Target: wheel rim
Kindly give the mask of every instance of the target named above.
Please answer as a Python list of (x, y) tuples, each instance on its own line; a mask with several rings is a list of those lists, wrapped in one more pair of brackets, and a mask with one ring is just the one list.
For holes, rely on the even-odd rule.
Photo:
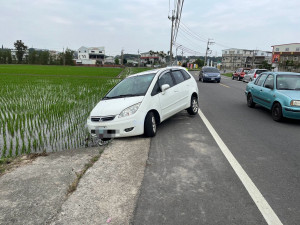
[(154, 115), (152, 118), (152, 128), (154, 133), (156, 133), (156, 123)]
[(195, 114), (198, 110), (198, 104), (196, 99), (193, 99), (192, 102), (192, 107), (194, 113), (195, 111)]

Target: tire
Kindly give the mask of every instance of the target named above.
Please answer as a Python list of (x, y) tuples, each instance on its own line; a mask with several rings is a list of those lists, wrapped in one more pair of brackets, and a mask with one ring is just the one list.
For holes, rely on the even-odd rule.
[(199, 76), (199, 81), (201, 81), (201, 78)]
[(220, 83), (220, 80), (218, 80), (217, 83)]
[(247, 106), (251, 108), (254, 108), (255, 107), (255, 103), (253, 102), (253, 98), (251, 94), (249, 93), (247, 96)]
[(238, 81), (240, 81), (240, 77), (238, 75), (237, 80)]
[(232, 80), (234, 80), (234, 76), (232, 74)]
[(196, 115), (198, 112), (198, 106), (199, 108), (198, 103), (198, 99), (194, 96), (192, 96), (191, 99), (191, 105), (187, 110), (187, 112), (191, 115)]
[(156, 135), (157, 127), (155, 116), (153, 112), (148, 112), (148, 114), (146, 116), (144, 124), (144, 135), (147, 137), (154, 137)]
[(281, 103), (276, 102), (278, 103), (275, 103), (273, 104), (271, 112), (272, 112), (272, 117), (274, 121), (279, 122), (283, 120), (282, 108), (280, 104)]

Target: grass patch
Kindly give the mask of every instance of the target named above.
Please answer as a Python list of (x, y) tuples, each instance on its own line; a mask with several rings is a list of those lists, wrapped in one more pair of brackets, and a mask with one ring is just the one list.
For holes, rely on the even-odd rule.
[(123, 69), (124, 68), (106, 68), (100, 67), (66, 66), (57, 66), (35, 65), (9, 65), (4, 64), (0, 65), (0, 74), (8, 74), (31, 75), (54, 75), (61, 76), (65, 75), (82, 76), (96, 76), (111, 77), (115, 77), (119, 74), (120, 74)]
[(222, 76), (232, 77), (232, 73), (226, 73), (221, 75), (224, 75)]

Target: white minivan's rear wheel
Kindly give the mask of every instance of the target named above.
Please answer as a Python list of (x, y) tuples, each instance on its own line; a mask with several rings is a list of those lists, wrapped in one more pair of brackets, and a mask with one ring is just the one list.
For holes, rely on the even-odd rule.
[(191, 98), (191, 105), (187, 110), (187, 112), (191, 115), (196, 115), (198, 112), (198, 101), (197, 97), (193, 96)]
[(154, 137), (156, 134), (157, 129), (157, 125), (155, 116), (153, 112), (148, 112), (148, 114), (146, 116), (144, 124), (144, 135), (147, 137)]

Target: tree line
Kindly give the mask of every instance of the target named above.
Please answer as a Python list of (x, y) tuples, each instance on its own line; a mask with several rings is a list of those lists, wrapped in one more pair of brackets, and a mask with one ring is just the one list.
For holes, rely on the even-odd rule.
[(17, 40), (14, 44), (14, 46), (16, 51), (13, 57), (11, 49), (4, 48), (0, 49), (0, 64), (28, 64), (51, 65), (74, 65), (74, 60), (73, 62), (74, 55), (74, 51), (68, 48), (63, 52), (50, 54), (52, 53), (48, 50), (38, 50), (33, 48), (29, 48), (21, 41), (23, 40)]

